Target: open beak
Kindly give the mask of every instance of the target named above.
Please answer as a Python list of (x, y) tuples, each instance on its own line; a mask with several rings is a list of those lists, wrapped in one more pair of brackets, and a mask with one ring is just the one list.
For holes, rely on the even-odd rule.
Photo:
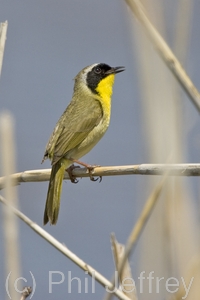
[(104, 73), (106, 74), (115, 74), (125, 71), (125, 67), (120, 66), (118, 67), (114, 67), (109, 70)]

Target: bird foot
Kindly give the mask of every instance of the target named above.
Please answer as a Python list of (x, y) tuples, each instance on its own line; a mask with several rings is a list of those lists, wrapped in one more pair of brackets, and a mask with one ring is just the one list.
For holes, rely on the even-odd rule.
[(99, 182), (103, 181), (102, 180), (102, 176), (100, 176), (96, 178), (94, 178), (93, 174), (92, 176), (92, 172), (93, 172), (95, 167), (100, 167), (100, 165), (93, 165), (87, 164), (78, 160), (76, 160), (72, 158), (70, 158), (71, 161), (83, 166), (87, 168), (88, 170), (89, 176), (91, 181), (97, 181), (99, 178)]
[(87, 167), (89, 175), (91, 181), (96, 182), (98, 180), (99, 180), (99, 184), (102, 180), (102, 176), (100, 176), (96, 178), (92, 175), (93, 172), (96, 167), (100, 167), (100, 165), (88, 165), (85, 167)]
[(76, 166), (73, 164), (68, 168), (66, 170), (68, 173), (70, 179), (72, 183), (77, 184), (79, 181), (72, 173), (74, 169), (79, 168), (80, 168), (80, 166)]

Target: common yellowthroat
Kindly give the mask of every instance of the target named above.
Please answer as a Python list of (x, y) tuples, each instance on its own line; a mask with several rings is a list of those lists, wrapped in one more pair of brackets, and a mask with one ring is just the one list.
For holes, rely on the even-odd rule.
[(72, 164), (74, 160), (77, 160), (86, 154), (95, 146), (105, 133), (109, 125), (111, 112), (111, 103), (112, 89), (114, 82), (115, 74), (119, 73), (125, 70), (124, 67), (110, 67), (109, 65), (102, 63), (96, 63), (81, 70), (75, 78), (74, 91), (72, 99), (70, 103), (58, 121), (48, 142), (45, 151), (43, 161), (48, 158), (51, 160), (52, 168), (48, 190), (44, 214), (44, 225), (49, 222), (52, 224), (56, 224), (58, 218), (62, 185), (65, 170)]

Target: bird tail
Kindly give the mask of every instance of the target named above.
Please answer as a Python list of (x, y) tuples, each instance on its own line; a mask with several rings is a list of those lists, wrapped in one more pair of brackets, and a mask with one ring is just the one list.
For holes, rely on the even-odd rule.
[(57, 223), (60, 205), (60, 201), (62, 186), (63, 179), (65, 170), (71, 163), (71, 162), (65, 159), (62, 159), (55, 163), (52, 167), (49, 184), (45, 208), (43, 221), (44, 225), (50, 222), (50, 224), (54, 225)]

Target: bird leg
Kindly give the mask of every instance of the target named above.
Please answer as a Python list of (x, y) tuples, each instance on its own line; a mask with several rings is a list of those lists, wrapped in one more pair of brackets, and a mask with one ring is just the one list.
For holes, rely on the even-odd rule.
[(92, 181), (97, 181), (99, 178), (99, 182), (103, 181), (102, 180), (102, 176), (100, 176), (96, 178), (93, 177), (92, 173), (95, 167), (99, 167), (99, 165), (92, 165), (82, 162), (78, 160), (76, 160), (72, 158), (68, 159), (71, 160), (71, 161), (83, 166), (87, 168), (89, 173), (90, 179)]

